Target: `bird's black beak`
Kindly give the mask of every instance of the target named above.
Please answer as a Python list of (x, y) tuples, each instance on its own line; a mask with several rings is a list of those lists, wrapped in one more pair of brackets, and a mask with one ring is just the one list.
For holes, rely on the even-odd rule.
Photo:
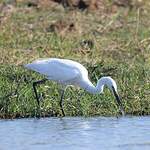
[(120, 111), (124, 117), (125, 114), (121, 100), (118, 94), (113, 86), (112, 85), (112, 89), (115, 97), (120, 110)]

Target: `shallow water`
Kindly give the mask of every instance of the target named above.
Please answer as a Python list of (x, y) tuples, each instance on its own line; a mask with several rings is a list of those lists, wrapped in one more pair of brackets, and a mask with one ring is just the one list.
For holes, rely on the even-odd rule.
[(80, 117), (69, 118), (65, 117), (66, 118), (55, 118), (33, 119), (26, 119), (4, 120), (0, 120), (0, 150), (67, 150), (65, 149), (74, 150), (134, 150), (150, 150), (150, 117), (134, 117), (112, 118), (107, 117), (85, 118), (78, 118)]

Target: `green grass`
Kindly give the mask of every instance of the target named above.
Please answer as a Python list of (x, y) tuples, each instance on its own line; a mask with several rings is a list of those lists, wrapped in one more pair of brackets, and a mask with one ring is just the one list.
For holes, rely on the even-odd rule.
[[(38, 90), (42, 97), (41, 104), (41, 108), (39, 112), (32, 88), (32, 82), (43, 78), (43, 77), (34, 72), (26, 70), (22, 65), (40, 57), (55, 57), (73, 59), (83, 64), (88, 69), (90, 78), (95, 85), (100, 77), (109, 75), (117, 81), (119, 93), (122, 99), (126, 114), (137, 115), (150, 115), (150, 45), (150, 32), (149, 23), (150, 25), (149, 8), (147, 4), (143, 5), (139, 12), (135, 8), (129, 12), (128, 16), (124, 16), (122, 8), (116, 13), (107, 13), (102, 14), (91, 12), (81, 12), (77, 10), (73, 11), (66, 11), (59, 7), (51, 9), (36, 10), (35, 8), (27, 8), (24, 3), (16, 6), (14, 11), (10, 14), (5, 21), (2, 21), (0, 28), (0, 117), (3, 118), (29, 117), (42, 116), (61, 116), (61, 113), (59, 105), (59, 98), (60, 100), (59, 90), (61, 86), (51, 81), (47, 81), (46, 84), (38, 86)], [(106, 88), (103, 95), (93, 95), (89, 94), (83, 90), (73, 87), (69, 87), (65, 94), (64, 107), (67, 116), (115, 116), (119, 114), (115, 100), (111, 92)], [(73, 22), (75, 25), (75, 31), (64, 31), (64, 33), (56, 32), (47, 32), (47, 28), (54, 22), (63, 18), (67, 22)], [(82, 40), (91, 40), (95, 43), (93, 48), (84, 47), (80, 44)]]

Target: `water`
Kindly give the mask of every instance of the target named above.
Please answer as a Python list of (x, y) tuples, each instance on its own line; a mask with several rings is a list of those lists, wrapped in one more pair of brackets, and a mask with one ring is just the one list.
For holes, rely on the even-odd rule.
[(142, 150), (150, 150), (150, 117), (134, 117), (112, 118), (107, 117), (85, 118), (80, 118), (77, 117), (73, 118), (54, 118), (34, 119), (30, 119), (0, 120), (0, 150)]

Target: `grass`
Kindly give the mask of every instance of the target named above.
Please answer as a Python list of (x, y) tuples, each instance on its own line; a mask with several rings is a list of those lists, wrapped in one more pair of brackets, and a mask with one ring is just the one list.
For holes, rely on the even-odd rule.
[[(60, 85), (50, 81), (45, 84), (38, 87), (38, 90), (41, 94), (42, 99), (40, 112), (38, 111), (38, 107), (34, 95), (32, 87), (32, 82), (39, 79), (42, 79), (43, 77), (34, 72), (26, 70), (22, 65), (40, 57), (56, 57), (72, 59), (81, 63), (88, 68), (90, 78), (95, 85), (99, 78), (106, 75), (110, 75), (117, 81), (119, 93), (122, 99), (126, 114), (137, 115), (149, 115), (150, 113), (150, 57), (150, 38), (149, 26), (150, 22), (148, 0), (145, 4), (128, 12), (128, 15), (124, 15), (125, 8), (119, 8), (116, 13), (109, 12), (101, 14), (97, 12), (81, 12), (77, 10), (72, 11), (64, 10), (60, 5), (55, 8), (43, 9), (29, 8), (24, 4), (18, 4), (10, 14), (6, 13), (6, 18), (1, 21), (0, 28), (0, 118), (34, 117), (39, 115), (44, 116), (61, 116), (59, 101), (60, 97), (59, 92)], [(118, 109), (112, 94), (107, 88), (103, 95), (91, 95), (80, 89), (73, 87), (69, 87), (65, 94), (64, 107), (67, 116), (115, 116), (119, 114)], [(66, 26), (70, 23), (74, 23), (74, 29), (69, 32), (67, 28), (58, 30), (51, 32), (47, 29), (55, 22), (62, 19), (68, 23)], [(81, 44), (83, 40), (91, 40), (94, 44), (93, 48)]]

